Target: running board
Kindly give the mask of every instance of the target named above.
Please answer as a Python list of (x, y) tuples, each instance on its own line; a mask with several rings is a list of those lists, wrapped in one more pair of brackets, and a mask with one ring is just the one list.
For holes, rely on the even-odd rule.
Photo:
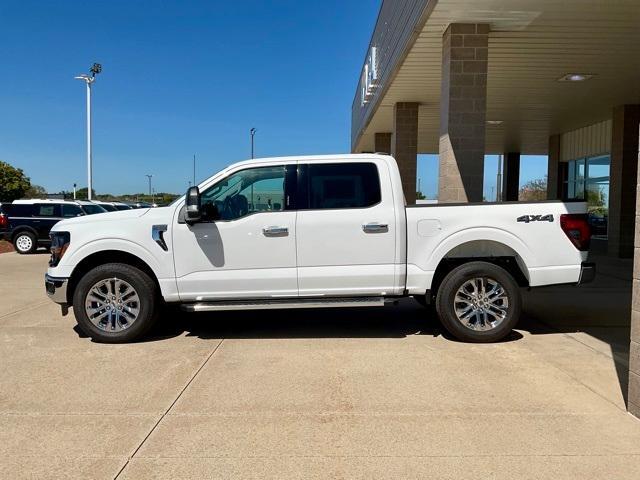
[(257, 300), (223, 301), (203, 302), (186, 304), (180, 305), (183, 310), (191, 312), (200, 312), (234, 310), (288, 309), (307, 308), (362, 307), (377, 307), (384, 306), (385, 301), (384, 297), (345, 297), (341, 298), (318, 298), (296, 299), (275, 299)]

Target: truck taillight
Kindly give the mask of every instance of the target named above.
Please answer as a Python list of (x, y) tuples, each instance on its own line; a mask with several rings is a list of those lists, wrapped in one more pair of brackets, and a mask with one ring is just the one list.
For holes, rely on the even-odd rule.
[(8, 219), (6, 215), (2, 213), (0, 213), (0, 228), (6, 228), (8, 225)]
[(578, 250), (583, 251), (587, 251), (589, 248), (591, 234), (587, 214), (562, 214), (560, 217), (560, 224), (563, 231)]

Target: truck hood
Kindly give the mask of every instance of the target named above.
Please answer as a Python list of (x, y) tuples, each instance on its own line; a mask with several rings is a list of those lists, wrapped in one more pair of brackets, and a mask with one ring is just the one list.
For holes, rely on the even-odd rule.
[(73, 228), (73, 226), (78, 225), (93, 223), (114, 222), (137, 218), (139, 218), (145, 215), (150, 211), (149, 207), (144, 209), (136, 209), (101, 213), (92, 215), (88, 215), (66, 219), (56, 223), (52, 230), (57, 231), (65, 230), (67, 228)]

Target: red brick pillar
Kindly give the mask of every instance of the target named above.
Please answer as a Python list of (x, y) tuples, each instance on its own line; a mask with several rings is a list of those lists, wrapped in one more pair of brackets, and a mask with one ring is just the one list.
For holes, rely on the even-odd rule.
[(485, 24), (451, 24), (444, 33), (443, 40), (441, 97), (440, 102), (439, 189), (438, 198), (439, 202), (466, 202), (483, 201), (483, 192), (484, 157), (485, 151), (486, 93), (489, 25)]
[(636, 206), (636, 182), (638, 167), (638, 130), (640, 122), (640, 105), (623, 105), (615, 108), (613, 112), (610, 170), (610, 190), (608, 224), (608, 255), (631, 259), (634, 253), (634, 241)]
[[(628, 411), (640, 419), (640, 214), (640, 181), (636, 175), (636, 194), (635, 217), (635, 237), (632, 304), (630, 344), (629, 373), (628, 402)], [(640, 161), (640, 126), (636, 126), (636, 131), (636, 162)]]
[(419, 103), (413, 103), (405, 102), (403, 103), (397, 103), (394, 107), (394, 129), (392, 143), (392, 154), (396, 160), (400, 171), (405, 198), (408, 204), (415, 204), (416, 196), (417, 156), (418, 124), (418, 119)]
[(390, 154), (392, 150), (391, 147), (392, 133), (388, 132), (376, 132), (374, 138), (374, 151), (377, 153), (385, 153)]
[(560, 178), (559, 172), (560, 164), (560, 135), (553, 135), (549, 137), (548, 158), (547, 190), (547, 199), (552, 200), (560, 199), (562, 190), (559, 186)]
[(503, 198), (506, 201), (518, 201), (519, 197), (520, 164), (520, 152), (509, 152), (504, 157), (504, 169), (502, 186)]

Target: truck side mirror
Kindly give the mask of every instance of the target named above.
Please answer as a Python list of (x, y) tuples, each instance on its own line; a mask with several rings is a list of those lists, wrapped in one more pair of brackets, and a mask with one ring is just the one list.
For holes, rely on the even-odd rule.
[(201, 219), (202, 214), (201, 209), (201, 199), (199, 189), (196, 185), (188, 189), (186, 195), (186, 202), (185, 219), (186, 223), (191, 224), (199, 222)]

